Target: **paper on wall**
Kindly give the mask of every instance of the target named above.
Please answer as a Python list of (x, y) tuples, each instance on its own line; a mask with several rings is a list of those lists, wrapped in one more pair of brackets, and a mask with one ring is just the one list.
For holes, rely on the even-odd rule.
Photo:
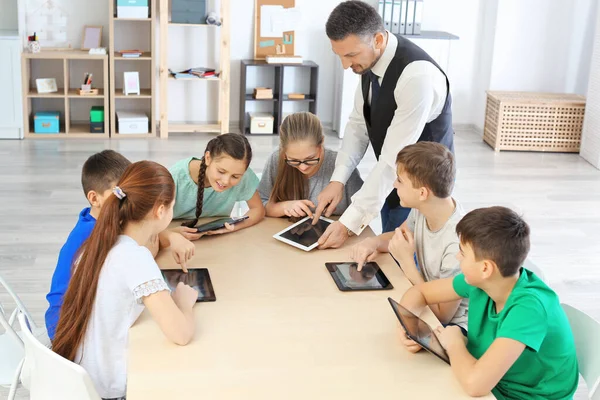
[(300, 19), (300, 13), (297, 9), (293, 8), (282, 9), (278, 14), (272, 16), (273, 19), (272, 24), (275, 30), (284, 32), (289, 31), (295, 31), (299, 27)]
[(265, 5), (261, 7), (261, 15), (260, 38), (268, 38), (273, 37), (280, 38), (283, 36), (283, 32), (296, 30), (300, 23), (300, 12), (294, 8), (284, 8), (283, 6), (275, 5)]
[(279, 19), (278, 15), (284, 10), (283, 6), (277, 5), (261, 5), (260, 38), (267, 38), (274, 37), (279, 38), (283, 36), (283, 30), (274, 26), (273, 21)]

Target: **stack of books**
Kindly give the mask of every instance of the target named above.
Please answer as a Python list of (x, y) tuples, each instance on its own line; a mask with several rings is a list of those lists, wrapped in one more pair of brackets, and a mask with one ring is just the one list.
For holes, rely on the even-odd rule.
[(143, 53), (142, 51), (136, 50), (121, 50), (119, 52), (123, 58), (139, 58)]
[(192, 68), (182, 71), (178, 72), (173, 72), (170, 68), (169, 71), (170, 75), (176, 79), (193, 78), (198, 78), (203, 79), (214, 78), (216, 77), (216, 73), (214, 69), (198, 67)]
[(260, 88), (255, 88), (254, 91), (253, 95), (254, 99), (272, 99), (273, 97), (273, 92), (271, 88), (266, 88), (258, 87)]

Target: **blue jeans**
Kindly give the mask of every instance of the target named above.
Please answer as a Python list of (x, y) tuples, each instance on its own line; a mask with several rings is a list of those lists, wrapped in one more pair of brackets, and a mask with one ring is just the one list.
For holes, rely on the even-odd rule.
[(399, 206), (394, 208), (390, 208), (386, 202), (381, 210), (382, 228), (382, 233), (394, 231), (398, 227), (406, 220), (411, 210), (412, 209)]

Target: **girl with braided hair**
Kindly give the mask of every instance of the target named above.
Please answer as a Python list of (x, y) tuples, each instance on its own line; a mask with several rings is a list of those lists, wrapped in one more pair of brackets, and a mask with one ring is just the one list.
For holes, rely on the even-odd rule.
[(197, 233), (195, 227), (200, 217), (229, 217), (236, 202), (245, 200), (249, 206), (248, 219), (236, 225), (226, 225), (226, 228), (210, 232), (206, 234), (220, 234), (246, 228), (255, 224), (264, 218), (265, 211), (257, 189), (260, 180), (249, 167), (252, 157), (252, 149), (247, 139), (244, 135), (228, 133), (216, 137), (209, 141), (202, 158), (189, 157), (176, 163), (170, 170), (176, 185), (176, 202), (174, 208), (174, 219), (188, 219), (179, 230), (183, 236), (190, 240), (198, 240), (203, 234)]

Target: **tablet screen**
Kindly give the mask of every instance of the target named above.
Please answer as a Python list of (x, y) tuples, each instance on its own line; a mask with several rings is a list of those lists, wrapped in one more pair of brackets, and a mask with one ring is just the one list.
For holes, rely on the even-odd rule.
[(217, 300), (215, 294), (209, 274), (207, 269), (204, 268), (200, 269), (188, 269), (188, 274), (180, 270), (163, 270), (162, 273), (165, 280), (170, 290), (173, 292), (179, 282), (183, 282), (198, 291), (198, 295), (197, 302), (213, 301)]
[(429, 325), (408, 310), (389, 297), (388, 299), (398, 319), (410, 338), (421, 345), (421, 346), (447, 363), (450, 364), (449, 357), (432, 330)]
[(364, 265), (360, 272), (358, 266), (355, 262), (339, 262), (337, 263), (326, 263), (327, 268), (337, 285), (339, 289), (344, 291), (351, 290), (373, 290), (392, 289), (393, 287), (376, 262), (371, 262)]
[(309, 247), (317, 242), (330, 224), (331, 223), (320, 218), (316, 225), (312, 225), (312, 219), (308, 218), (303, 222), (280, 234), (279, 236), (290, 241), (294, 242), (306, 247)]
[(231, 224), (235, 224), (243, 221), (249, 217), (245, 216), (237, 219), (229, 218), (222, 218), (212, 221), (208, 223), (196, 226), (197, 230), (199, 233), (212, 231), (220, 229), (225, 227), (225, 223)]

